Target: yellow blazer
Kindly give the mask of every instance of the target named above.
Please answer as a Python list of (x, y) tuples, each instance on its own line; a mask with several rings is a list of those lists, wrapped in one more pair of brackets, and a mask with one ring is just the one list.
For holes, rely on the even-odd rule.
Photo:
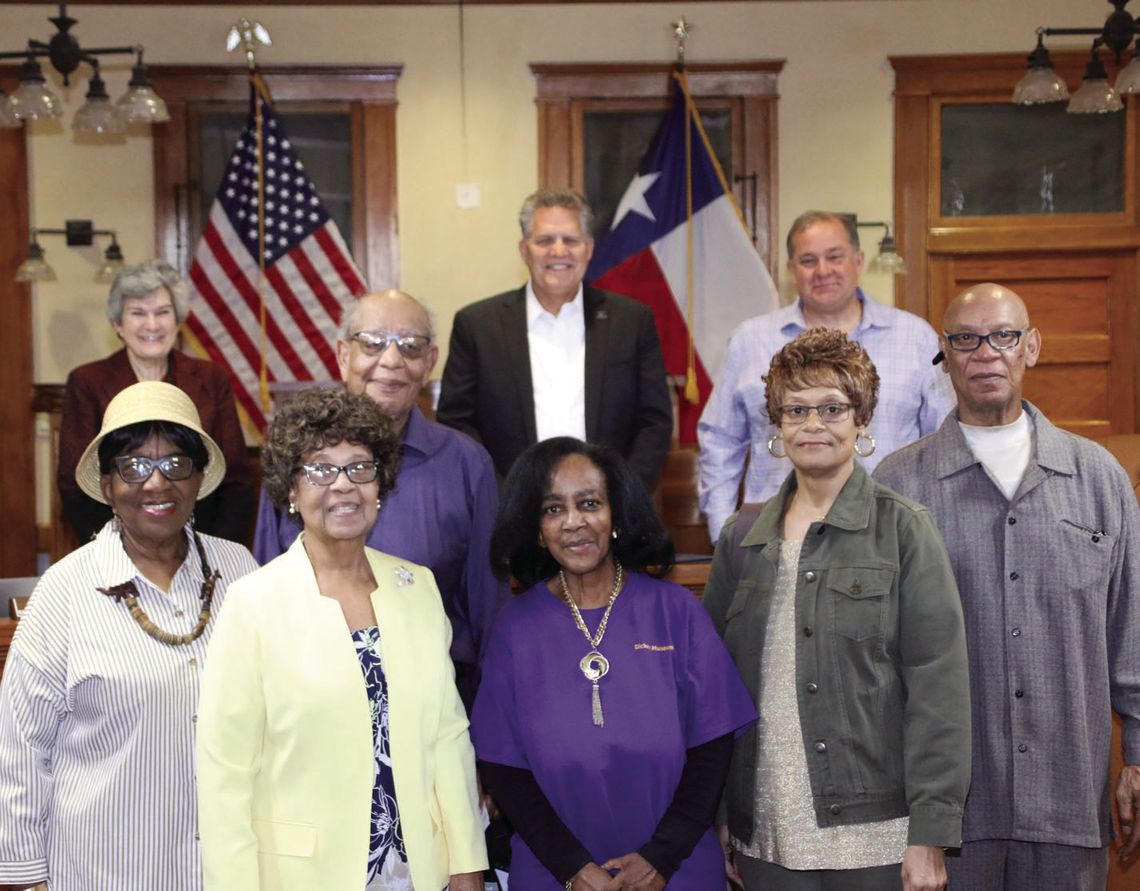
[[(363, 677), (339, 604), (320, 594), (301, 536), (285, 554), (230, 586), (211, 639), (202, 681), (197, 727), (200, 834), (207, 891), (362, 891), (366, 877), (374, 764), (370, 709)], [(390, 747), (399, 814), (414, 886), (421, 891), (438, 891), (447, 885), (450, 874), (483, 870), (487, 864), (466, 715), (455, 688), (449, 653), (451, 630), (433, 577), (429, 569), (365, 548), (378, 588), (370, 595), (380, 630), (381, 659), (389, 694)], [(411, 571), (412, 584), (400, 584), (403, 570)]]

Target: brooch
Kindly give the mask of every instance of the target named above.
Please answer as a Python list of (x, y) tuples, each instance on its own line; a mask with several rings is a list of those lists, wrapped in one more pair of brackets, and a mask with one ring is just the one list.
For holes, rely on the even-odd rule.
[(415, 581), (413, 573), (404, 566), (402, 564), (393, 570), (397, 580), (397, 587), (403, 587), (413, 585)]

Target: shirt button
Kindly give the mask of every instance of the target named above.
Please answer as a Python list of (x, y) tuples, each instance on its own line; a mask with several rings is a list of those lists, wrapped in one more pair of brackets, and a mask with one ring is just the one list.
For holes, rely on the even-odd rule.
[(175, 611), (174, 615), (178, 617), (182, 617), (185, 613), (180, 609), (179, 609)]
[(196, 657), (189, 657), (191, 658), (187, 661), (189, 665), (194, 666), (198, 663)]
[(1019, 575), (1016, 571), (1009, 573), (1009, 579), (1014, 581), (1018, 580), (1019, 576)]
[(1014, 693), (1015, 698), (1021, 698), (1025, 695), (1024, 694), (1023, 690), (1019, 689), (1017, 689)]
[(818, 686), (813, 682), (809, 682), (806, 687), (807, 692), (810, 694), (816, 694), (818, 691)]
[(1018, 627), (1014, 627), (1010, 632), (1012, 637), (1016, 638), (1021, 636), (1021, 629)]
[(1023, 753), (1027, 752), (1028, 748), (1027, 744), (1021, 743), (1023, 744), (1019, 744), (1018, 749), (1019, 753)]
[(803, 628), (803, 635), (806, 637), (811, 637), (813, 634), (813, 630), (810, 626)]
[(821, 740), (816, 742), (814, 746), (815, 751), (819, 753), (823, 753), (827, 751), (827, 746), (825, 742)]
[(1012, 517), (1008, 517), (1007, 522), (1011, 526), (1016, 524), (1017, 521), (1016, 518), (1011, 516)]
[(840, 814), (842, 810), (841, 806), (837, 804), (834, 804), (829, 807), (829, 811), (832, 815), (836, 815)]
[(815, 581), (816, 577), (816, 573), (813, 571), (807, 571), (805, 574), (805, 581), (811, 582)]

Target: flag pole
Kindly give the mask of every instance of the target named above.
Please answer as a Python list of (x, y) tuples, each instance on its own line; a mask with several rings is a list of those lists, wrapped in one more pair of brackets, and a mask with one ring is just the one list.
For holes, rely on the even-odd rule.
[(242, 17), (227, 33), (227, 51), (232, 52), (240, 46), (246, 56), (255, 120), (257, 170), (257, 215), (259, 276), (258, 281), (260, 342), (259, 393), (263, 411), (268, 413), (271, 407), (268, 383), (267, 352), (268, 352), (266, 295), (268, 286), (266, 271), (265, 230), (265, 198), (262, 101), (271, 106), (272, 101), (267, 87), (257, 69), (256, 56), (256, 44), (272, 45), (269, 34), (261, 24)]
[(688, 332), (687, 363), (684, 397), (688, 403), (695, 405), (699, 403), (700, 397), (696, 371), (694, 269), (692, 169), (692, 121), (695, 111), (689, 94), (685, 66), (685, 42), (689, 33), (689, 24), (683, 16), (671, 24), (677, 44), (677, 53), (674, 76), (678, 87), (683, 93), (685, 104), (685, 132), (684, 136), (686, 207), (686, 311)]

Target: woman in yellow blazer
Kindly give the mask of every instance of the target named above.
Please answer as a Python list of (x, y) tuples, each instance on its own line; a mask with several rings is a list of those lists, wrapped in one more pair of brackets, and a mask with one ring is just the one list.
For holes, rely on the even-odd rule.
[(449, 656), (450, 628), (431, 571), (365, 547), (364, 540), (376, 517), (379, 499), (392, 487), (398, 460), (396, 437), (372, 400), (340, 391), (311, 390), (297, 395), (277, 412), (263, 452), (263, 479), (271, 499), (303, 521), (304, 531), (288, 552), (229, 588), (226, 608), (218, 618), (203, 677), (197, 729), (200, 832), (206, 891), (398, 891), (481, 891), (486, 858), (466, 716), (456, 690)]

